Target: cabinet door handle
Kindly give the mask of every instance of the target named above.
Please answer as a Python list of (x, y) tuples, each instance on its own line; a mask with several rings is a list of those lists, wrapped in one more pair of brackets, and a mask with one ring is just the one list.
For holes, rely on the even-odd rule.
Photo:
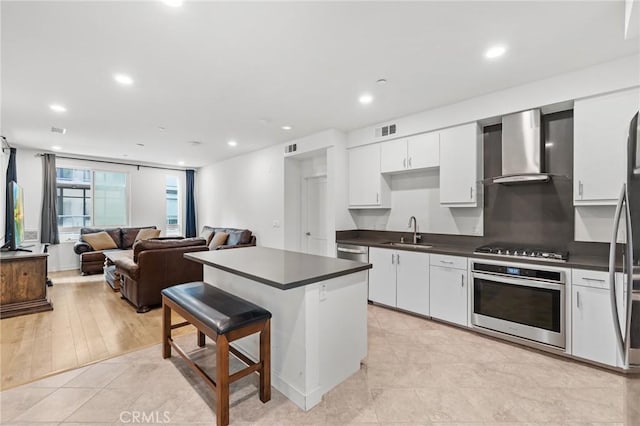
[(579, 180), (578, 185), (579, 183), (578, 187), (579, 186), (578, 190), (580, 198), (584, 197), (583, 196), (583, 184), (581, 180)]
[(440, 263), (447, 264), (452, 264), (455, 262), (451, 261), (440, 260)]
[(464, 287), (464, 275), (461, 275), (461, 287)]
[(472, 201), (473, 197), (473, 187), (470, 187), (470, 198)]
[(412, 166), (412, 158), (410, 157), (409, 156), (408, 163), (409, 168), (413, 167)]
[(400, 264), (399, 258), (399, 254), (396, 254), (396, 264), (400, 265), (398, 264)]
[(580, 308), (580, 295), (579, 291), (577, 292), (576, 293), (577, 299), (576, 303), (577, 301), (577, 307)]
[(391, 256), (392, 264), (395, 264), (395, 256), (392, 252)]
[(376, 202), (378, 205), (379, 201), (379, 194), (377, 191), (376, 196)]
[(407, 163), (406, 157), (404, 160), (403, 158), (403, 168), (406, 168), (407, 166), (406, 162)]

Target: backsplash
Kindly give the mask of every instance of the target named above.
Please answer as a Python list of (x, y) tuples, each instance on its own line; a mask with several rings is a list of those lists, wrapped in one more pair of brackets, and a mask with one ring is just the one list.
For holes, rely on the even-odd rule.
[[(542, 117), (544, 131), (546, 171), (553, 175), (551, 182), (510, 185), (485, 184), (484, 203), (484, 232), (486, 241), (506, 242), (562, 249), (568, 247), (574, 238), (574, 216), (572, 184), (573, 168), (573, 110), (546, 115)], [(501, 175), (501, 147), (502, 125), (484, 127), (484, 173), (485, 179)]]

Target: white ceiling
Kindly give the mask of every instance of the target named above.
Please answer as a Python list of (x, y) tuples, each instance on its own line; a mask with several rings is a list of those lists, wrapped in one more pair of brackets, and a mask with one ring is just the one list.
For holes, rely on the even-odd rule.
[[(49, 150), (56, 144), (64, 153), (149, 162), (176, 166), (181, 159), (192, 168), (333, 127), (346, 131), (640, 52), (638, 39), (624, 40), (624, 1), (482, 2), (478, 1), (444, 2), (198, 2), (186, 0), (182, 8), (171, 8), (158, 1), (134, 2), (59, 2), (1, 1), (2, 134), (15, 146)], [(487, 61), (482, 54), (493, 43), (506, 43), (509, 52), (499, 60)], [(129, 73), (135, 80), (134, 86), (122, 87), (111, 79), (115, 72)], [(366, 91), (374, 95), (375, 101), (366, 107), (358, 103), (358, 96)], [(67, 107), (67, 113), (54, 113), (47, 105), (57, 102)], [(68, 128), (66, 136), (49, 132), (51, 126)], [(226, 145), (229, 138), (239, 142), (235, 149)], [(378, 78), (388, 78), (387, 85), (375, 85)], [(291, 132), (279, 128), (287, 123), (295, 127)], [(202, 141), (199, 147), (188, 144), (192, 140)]]

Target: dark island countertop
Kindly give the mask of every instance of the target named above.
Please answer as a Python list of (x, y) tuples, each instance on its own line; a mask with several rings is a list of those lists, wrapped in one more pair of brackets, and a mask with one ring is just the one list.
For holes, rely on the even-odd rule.
[(347, 260), (307, 254), (298, 252), (256, 246), (224, 250), (194, 252), (185, 254), (185, 258), (249, 279), (283, 290), (299, 287), (373, 268), (371, 264)]
[[(407, 246), (389, 245), (391, 241), (399, 241), (401, 235), (405, 237), (405, 241), (410, 241), (411, 234), (385, 231), (338, 231), (336, 237), (336, 243), (359, 245), (373, 247), (448, 255), (482, 259), (500, 260), (510, 262), (527, 263), (552, 266), (603, 271), (607, 271), (609, 267), (608, 244), (600, 243), (574, 243), (569, 250), (569, 258), (567, 262), (553, 262), (536, 259), (531, 259), (515, 257), (500, 257), (473, 253), (476, 248), (487, 243), (480, 237), (466, 237), (422, 234), (421, 244), (429, 245), (433, 247), (416, 248)], [(621, 256), (618, 257), (617, 271), (622, 271)]]

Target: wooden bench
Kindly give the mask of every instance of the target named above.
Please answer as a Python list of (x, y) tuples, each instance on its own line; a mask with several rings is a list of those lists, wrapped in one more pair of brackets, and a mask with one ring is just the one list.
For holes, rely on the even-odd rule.
[[(162, 326), (163, 358), (170, 358), (172, 346), (193, 370), (204, 379), (216, 394), (217, 426), (225, 426), (229, 424), (229, 384), (254, 372), (258, 373), (260, 378), (259, 395), (262, 402), (269, 402), (271, 395), (270, 372), (270, 312), (252, 303), (203, 282), (194, 282), (173, 286), (162, 290), (163, 316)], [(191, 324), (197, 328), (197, 344), (203, 348), (205, 344), (205, 334), (216, 343), (216, 366), (215, 381), (185, 353), (172, 339), (171, 330)], [(260, 358), (258, 362), (254, 362), (228, 343), (258, 332), (260, 333)], [(244, 369), (229, 375), (229, 352), (248, 366)], [(186, 320), (177, 324), (171, 324), (171, 310), (175, 311)]]

